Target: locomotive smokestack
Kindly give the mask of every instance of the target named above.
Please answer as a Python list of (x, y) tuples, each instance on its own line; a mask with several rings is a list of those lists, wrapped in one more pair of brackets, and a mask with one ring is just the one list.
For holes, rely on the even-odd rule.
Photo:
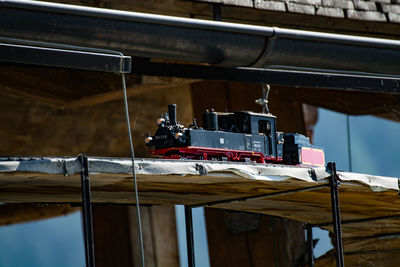
[(209, 112), (210, 111), (206, 110), (205, 111), (202, 115), (203, 124), (203, 128), (207, 130), (210, 128), (210, 119)]
[(203, 119), (203, 128), (206, 130), (218, 131), (218, 116), (216, 112), (215, 113), (213, 109), (212, 108), (210, 113), (207, 109), (202, 115)]
[(218, 131), (218, 117), (217, 113), (213, 110), (209, 113), (210, 115), (210, 130), (217, 131)]
[(176, 124), (177, 119), (176, 114), (177, 107), (176, 104), (169, 104), (168, 107), (169, 116), (170, 124), (172, 125)]

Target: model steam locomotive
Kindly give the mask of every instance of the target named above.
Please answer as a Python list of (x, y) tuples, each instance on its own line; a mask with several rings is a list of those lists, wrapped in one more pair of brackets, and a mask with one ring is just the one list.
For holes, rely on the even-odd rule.
[(162, 115), (157, 120), (158, 128), (154, 136), (148, 136), (145, 141), (148, 146), (153, 148), (152, 153), (167, 159), (221, 160), (232, 161), (254, 162), (261, 163), (267, 162), (306, 166), (325, 166), (324, 153), (322, 149), (312, 145), (307, 137), (300, 134), (285, 134), (276, 130), (276, 117), (270, 114), (244, 111), (230, 113), (226, 112), (205, 111), (202, 116), (203, 122), (203, 128), (199, 127), (194, 119), (187, 129), (176, 120), (176, 104), (169, 104), (168, 109), (168, 114)]

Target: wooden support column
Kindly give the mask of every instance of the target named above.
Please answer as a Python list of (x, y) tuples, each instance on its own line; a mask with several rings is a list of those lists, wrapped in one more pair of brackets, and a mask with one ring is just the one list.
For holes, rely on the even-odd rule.
[(129, 218), (129, 207), (93, 207), (93, 225), (95, 249), (95, 261), (97, 267), (107, 266), (134, 267), (133, 261), (132, 252), (133, 251), (130, 236), (130, 231), (135, 229), (130, 229)]
[[(232, 212), (209, 208), (205, 210), (210, 261), (212, 267), (227, 266), (250, 266), (254, 267), (261, 266), (294, 266), (305, 262), (306, 249), (304, 231), (302, 223), (274, 217), (237, 212)], [(201, 82), (192, 85), (192, 93), (194, 113), (198, 119), (204, 110), (213, 108), (217, 111), (235, 111), (242, 110), (261, 111), (261, 107), (255, 104), (255, 100), (262, 96), (262, 84), (255, 84), (212, 82)], [(289, 94), (283, 92), (278, 88), (272, 86), (269, 98), (269, 107), (271, 112), (278, 117), (278, 131), (305, 133), (302, 104), (292, 99)]]
[[(172, 267), (179, 266), (179, 254), (177, 240), (177, 236), (175, 220), (175, 211), (174, 206), (161, 206), (141, 207), (142, 224), (144, 237), (145, 259), (146, 266), (157, 267)], [(140, 259), (137, 226), (137, 220), (136, 211), (133, 207), (129, 209), (130, 233), (131, 239), (132, 241), (134, 266), (140, 266)]]
[[(94, 221), (94, 229), (96, 265), (98, 267), (107, 266), (134, 267), (140, 266), (140, 254), (137, 228), (136, 207), (95, 207), (93, 211)], [(147, 267), (172, 267), (179, 266), (179, 256), (176, 236), (175, 215), (174, 206), (155, 206), (149, 207), (143, 206), (141, 210), (145, 255), (145, 262)]]

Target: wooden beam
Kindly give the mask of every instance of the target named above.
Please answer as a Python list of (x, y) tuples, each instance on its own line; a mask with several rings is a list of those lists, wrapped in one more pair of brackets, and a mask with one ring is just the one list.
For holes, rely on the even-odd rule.
[[(213, 207), (272, 215), (309, 223), (331, 222), (330, 194), (327, 185), (329, 174), (323, 174), (321, 169), (313, 172), (308, 168), (245, 164), (213, 162), (170, 161), (149, 159), (145, 160), (137, 159), (137, 165), (139, 186), (141, 203), (164, 203), (195, 204), (224, 199), (233, 199), (254, 194), (274, 193), (268, 197), (236, 202), (221, 203)], [(341, 179), (340, 193), (343, 234), (346, 241), (344, 248), (346, 253), (367, 249), (374, 249), (374, 242), (365, 240), (376, 239), (380, 234), (386, 237), (398, 235), (400, 226), (398, 188), (397, 179), (339, 172)], [(230, 213), (211, 222), (214, 228), (208, 239), (210, 246), (212, 260), (219, 261), (225, 255), (229, 255), (228, 263), (234, 257), (243, 266), (257, 262), (269, 263), (272, 258), (266, 258), (266, 248), (271, 248), (266, 241), (272, 241), (274, 255), (280, 255), (273, 261), (298, 259), (303, 242), (296, 240), (296, 234), (304, 238), (301, 226), (297, 229), (290, 221), (262, 220), (263, 216), (243, 214)], [(80, 164), (74, 159), (57, 158), (59, 159), (24, 160), (18, 165), (11, 161), (2, 160), (0, 180), (2, 202), (17, 201), (80, 201)], [(91, 169), (92, 198), (94, 202), (127, 203), (134, 203), (131, 177), (129, 173), (130, 160), (92, 159), (88, 162)], [(166, 222), (173, 219), (174, 215), (156, 217), (144, 212), (144, 217), (153, 217), (153, 222), (161, 222), (165, 226)], [(163, 234), (169, 233), (174, 226), (162, 227), (145, 223), (146, 227), (150, 227), (152, 232), (162, 229)], [(294, 189), (307, 189), (318, 184), (318, 189), (278, 195), (275, 193)], [(151, 242), (149, 247), (166, 242), (164, 237)], [(397, 238), (393, 238), (397, 243), (387, 243), (386, 248), (398, 248), (399, 243)], [(209, 171), (207, 175), (195, 169), (200, 165)], [(65, 170), (70, 171), (69, 177), (62, 174)], [(269, 180), (277, 175), (284, 179)], [(158, 248), (152, 250), (151, 255), (156, 255)], [(332, 231), (332, 227), (328, 224), (325, 229)], [(19, 167), (11, 172), (11, 166)], [(177, 253), (171, 249), (162, 253), (172, 252)], [(378, 183), (382, 187), (376, 192)], [(268, 235), (277, 233), (276, 237)], [(293, 178), (287, 177), (290, 172)], [(98, 166), (103, 166), (102, 172)], [(48, 168), (42, 170), (43, 165)]]
[(285, 98), (290, 102), (295, 102), (304, 103), (318, 107), (326, 108), (332, 110), (353, 115), (373, 115), (399, 121), (400, 119), (400, 95), (390, 94), (350, 91), (330, 90), (326, 89), (322, 90), (315, 88), (298, 88), (278, 86), (272, 86), (271, 93), (271, 105), (278, 104), (280, 103), (272, 100), (272, 98), (276, 96)]
[(266, 266), (296, 266), (301, 263), (305, 254), (304, 237), (304, 232), (303, 225), (297, 222), (284, 219), (256, 214), (252, 214), (211, 209), (206, 209), (207, 229), (211, 262), (211, 266), (230, 266), (234, 267), (249, 266), (257, 267)]
[[(101, 94), (99, 94), (83, 98), (69, 103), (63, 104), (63, 108), (72, 108), (88, 106), (99, 104), (116, 100), (123, 99), (123, 93), (122, 88), (118, 91), (113, 91)], [(151, 93), (158, 93), (158, 91), (172, 89), (178, 87), (187, 85), (193, 82), (192, 80), (183, 81), (169, 84), (141, 84), (133, 86), (127, 88), (127, 96), (130, 97)]]
[(23, 223), (45, 219), (70, 214), (70, 213), (80, 211), (80, 207), (72, 207), (68, 204), (52, 204), (48, 205), (28, 204), (2, 204), (0, 207), (0, 225), (8, 225), (12, 224)]
[[(328, 179), (331, 175), (322, 168), (312, 170), (308, 168), (290, 166), (262, 165), (215, 162), (211, 161), (205, 162), (181, 161), (177, 160), (167, 161), (160, 159), (137, 159), (135, 165), (137, 171), (139, 195), (141, 204), (171, 204), (208, 206), (277, 216), (313, 224), (323, 224), (328, 229), (332, 229), (330, 223), (332, 218)], [(80, 171), (81, 167), (77, 158), (45, 158), (43, 159), (0, 160), (0, 186), (1, 190), (0, 201), (7, 203), (81, 203)], [(397, 195), (398, 185), (396, 178), (338, 172), (341, 182), (340, 192), (342, 221), (384, 216), (381, 220), (374, 220), (345, 224), (351, 231), (344, 231), (343, 237), (354, 237), (373, 234), (370, 223), (374, 225), (376, 233), (399, 233), (400, 221), (400, 200)], [(89, 158), (90, 177), (93, 203), (126, 205), (135, 203), (132, 180), (130, 172), (131, 159)], [(244, 201), (225, 201), (239, 198)], [(251, 196), (258, 196), (257, 198), (243, 199)], [(212, 204), (206, 204), (215, 201), (220, 202)], [(375, 213), (371, 217), (371, 209)]]
[[(55, 107), (59, 107), (66, 103), (72, 102), (81, 98), (113, 91), (121, 91), (121, 80), (120, 76), (112, 73), (106, 73), (90, 71), (74, 70), (56, 68), (32, 66), (16, 64), (0, 64), (0, 92), (16, 96), (25, 97), (29, 97), (40, 101)], [(128, 84), (138, 83), (141, 77), (131, 75), (128, 79)]]
[[(143, 234), (144, 232), (144, 244), (145, 248), (152, 248), (146, 250), (145, 259), (146, 266), (153, 267), (172, 267), (179, 266), (179, 255), (177, 239), (177, 234), (175, 218), (175, 210), (173, 205), (163, 205), (161, 206), (141, 207)], [(130, 208), (129, 213), (129, 217), (131, 228), (130, 234), (134, 251), (134, 258), (135, 266), (140, 266), (138, 234), (137, 229), (137, 220), (135, 208)]]
[(130, 227), (128, 214), (130, 207), (93, 207), (93, 230), (94, 238), (95, 258), (96, 266), (102, 267), (103, 266), (111, 266), (132, 267), (134, 266), (132, 254), (133, 254), (132, 245), (129, 236), (130, 231), (135, 229)]
[[(93, 211), (96, 266), (112, 266), (127, 267), (140, 266), (140, 248), (137, 227), (136, 207), (94, 207)], [(179, 266), (179, 258), (175, 220), (175, 212), (173, 206), (140, 206), (145, 252), (145, 262), (147, 267), (172, 267)]]
[[(16, 64), (0, 64), (0, 93), (21, 98), (28, 98), (36, 100), (53, 107), (62, 108), (73, 108), (87, 106), (122, 99), (123, 95), (122, 88), (121, 76), (116, 74), (87, 71), (31, 66), (27, 66)], [(170, 89), (176, 87), (180, 87), (195, 81), (190, 79), (168, 78), (163, 78), (133, 75), (126, 75), (128, 96), (135, 96), (150, 93), (164, 89)]]

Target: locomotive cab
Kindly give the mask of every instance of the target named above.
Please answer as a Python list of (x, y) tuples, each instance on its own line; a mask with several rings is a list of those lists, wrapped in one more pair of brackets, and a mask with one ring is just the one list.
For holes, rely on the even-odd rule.
[(262, 156), (266, 160), (271, 160), (278, 161), (282, 159), (281, 151), (278, 147), (278, 143), (276, 132), (276, 117), (270, 114), (265, 114), (243, 111), (231, 113), (211, 112), (206, 111), (203, 115), (203, 126), (205, 131), (200, 135), (207, 134), (210, 140), (202, 140), (197, 136), (201, 133), (191, 131), (191, 144), (197, 146), (202, 143), (204, 146), (222, 149), (226, 149), (238, 151), (250, 151), (255, 152)]
[(276, 117), (270, 114), (249, 113), (251, 117), (252, 132), (253, 136), (256, 135), (255, 139), (260, 139), (260, 137), (264, 139), (265, 148), (264, 152), (266, 156), (272, 156), (272, 155), (276, 158), (278, 157), (276, 144), (277, 144), (276, 136), (275, 131), (276, 133)]

